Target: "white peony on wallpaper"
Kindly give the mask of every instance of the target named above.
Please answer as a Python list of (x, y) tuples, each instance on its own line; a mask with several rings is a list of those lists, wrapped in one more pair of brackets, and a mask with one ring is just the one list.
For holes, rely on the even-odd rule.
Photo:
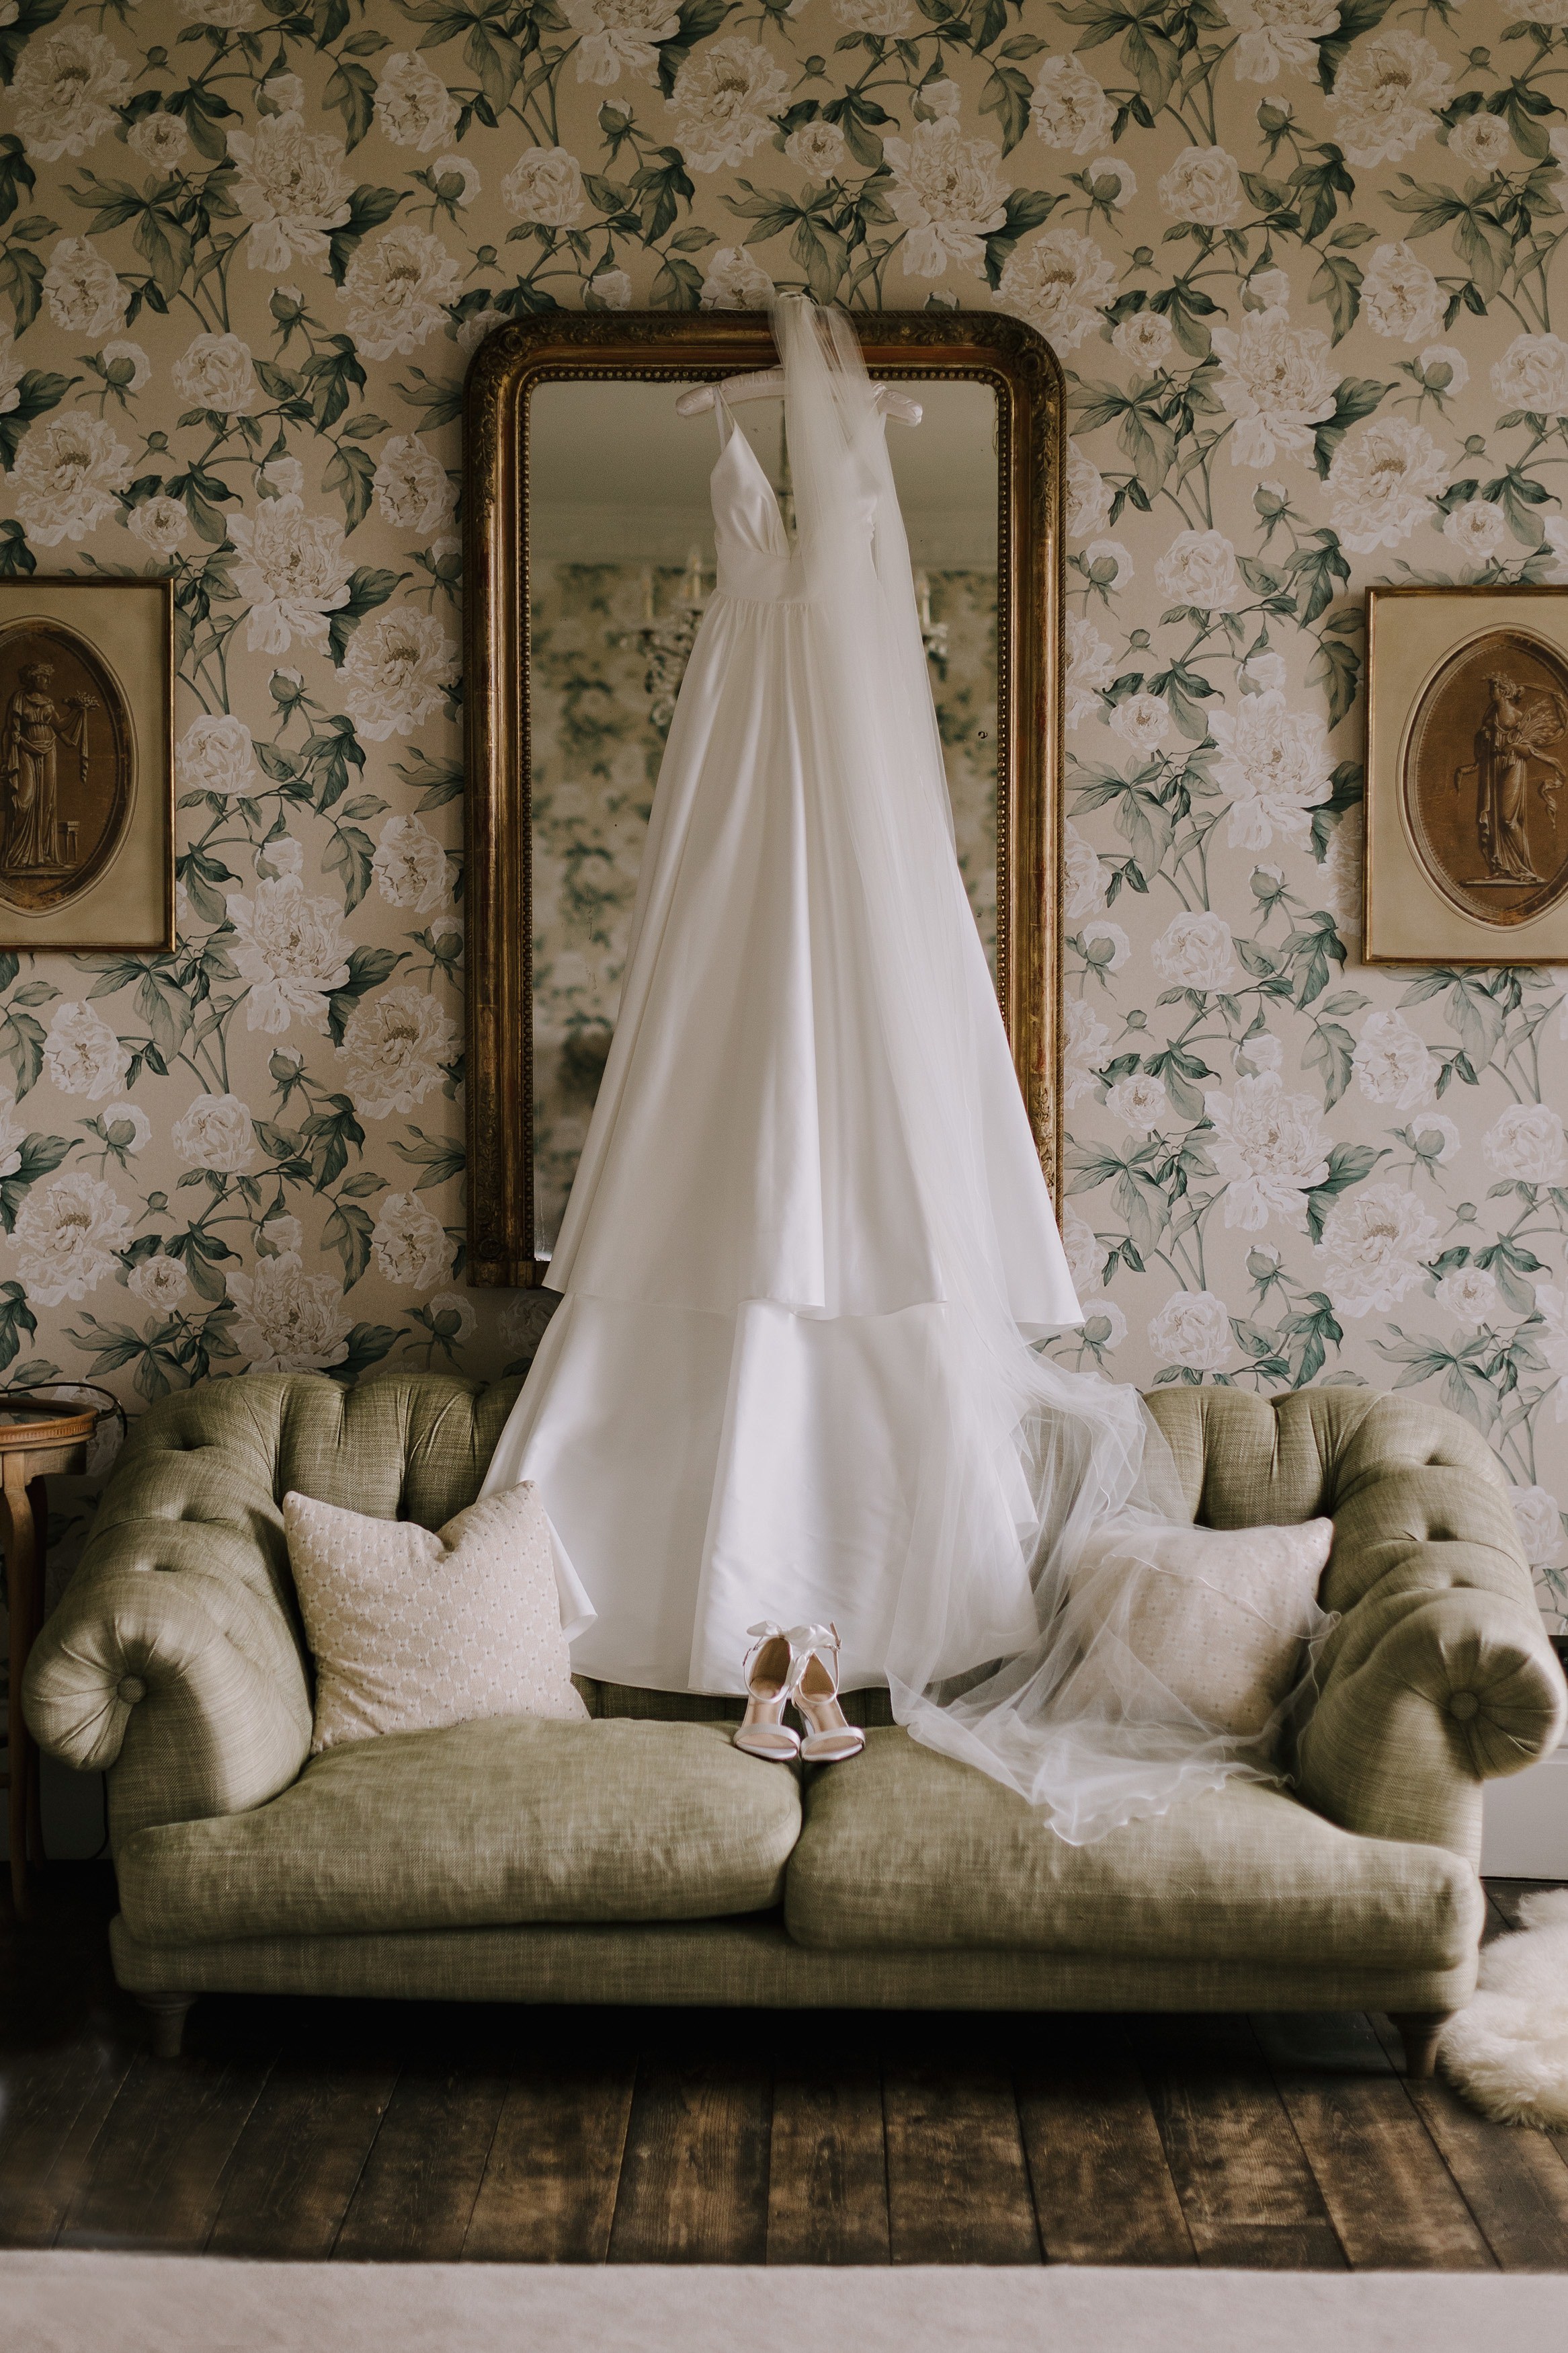
[(244, 1366), (459, 1366), (489, 1374), (526, 1354), (541, 1303), (468, 1293), (462, 1284), (458, 391), (468, 353), (493, 323), (548, 306), (745, 304), (790, 285), (859, 306), (999, 305), (1035, 322), (1061, 354), (1073, 402), (1067, 1239), (1090, 1320), (1063, 1353), (1129, 1379), (1400, 1384), (1453, 1406), (1486, 1433), (1508, 1470), (1550, 1612), (1563, 1613), (1568, 1388), (1568, 1005), (1552, 971), (1369, 972), (1356, 962), (1362, 588), (1371, 580), (1568, 581), (1568, 0), (0, 0), (0, 569), (172, 575), (179, 601), (180, 952), (173, 957), (0, 958), (0, 1348), (7, 1378), (53, 1372), (110, 1383), (131, 1404)]

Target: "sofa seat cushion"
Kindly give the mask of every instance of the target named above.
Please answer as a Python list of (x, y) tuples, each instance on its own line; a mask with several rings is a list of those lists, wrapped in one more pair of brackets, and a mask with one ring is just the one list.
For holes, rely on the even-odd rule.
[(742, 1754), (723, 1725), (506, 1718), (358, 1742), (325, 1751), (278, 1798), (249, 1811), (140, 1830), (116, 1854), (122, 1914), (133, 1936), (161, 1943), (277, 1936), (489, 1926), (523, 1923), (651, 1922), (742, 1914), (776, 1905), (801, 1820), (796, 1774)]
[(1238, 1780), (1079, 1848), (1063, 1842), (1020, 1798), (977, 1770), (915, 1744), (901, 1729), (869, 1730), (862, 1757), (811, 1772), (805, 1783), (804, 1828), (788, 1869), (785, 1922), (795, 1941), (816, 1948), (972, 1947), (1300, 1965), (1335, 1957), (1387, 1968), (1455, 1967), (1479, 1942), (1483, 1905), (1479, 1882), (1465, 1859), (1437, 1847), (1365, 1839), (1334, 1826), (1276, 1788)]

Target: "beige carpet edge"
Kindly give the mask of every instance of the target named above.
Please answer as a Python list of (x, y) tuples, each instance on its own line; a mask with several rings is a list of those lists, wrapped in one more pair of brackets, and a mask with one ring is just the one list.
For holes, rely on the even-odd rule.
[(987, 2353), (1037, 2347), (1048, 2353), (1448, 2353), (1505, 2343), (1510, 2353), (1563, 2353), (1565, 2294), (1562, 2276), (1363, 2274), (1358, 2275), (1082, 2268), (762, 2269), (742, 2267), (279, 2263), (98, 2253), (0, 2252), (0, 2337), (7, 2353), (753, 2353), (760, 2344), (873, 2353)]

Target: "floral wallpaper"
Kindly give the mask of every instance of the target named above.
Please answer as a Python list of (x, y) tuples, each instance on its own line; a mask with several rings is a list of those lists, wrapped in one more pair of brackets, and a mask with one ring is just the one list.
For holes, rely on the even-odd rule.
[[(697, 624), (677, 569), (626, 564), (560, 564), (535, 572), (531, 611), (535, 1208), (537, 1245), (548, 1252), (557, 1236), (614, 1029), (646, 831), (671, 712)], [(952, 799), (956, 849), (978, 925), (994, 965), (996, 840), (995, 575), (950, 569), (921, 575), (929, 594), (931, 677)], [(641, 630), (646, 585), (653, 590), (662, 626)]]
[(1568, 1010), (1552, 971), (1368, 971), (1356, 961), (1362, 589), (1370, 580), (1568, 581), (1568, 360), (1562, 248), (1568, 138), (1568, 0), (0, 0), (0, 569), (170, 575), (179, 601), (180, 951), (173, 957), (0, 958), (0, 1349), (8, 1378), (54, 1367), (142, 1400), (215, 1371), (455, 1363), (488, 1373), (524, 1356), (542, 1303), (467, 1293), (462, 1274), (458, 390), (468, 353), (494, 322), (549, 306), (749, 304), (786, 285), (858, 306), (1000, 305), (1034, 322), (1061, 353), (1072, 397), (1068, 1240), (1090, 1319), (1063, 1353), (1131, 1380), (1395, 1383), (1451, 1405), (1488, 1435), (1513, 1483), (1548, 1609), (1563, 1611), (1568, 1404)]

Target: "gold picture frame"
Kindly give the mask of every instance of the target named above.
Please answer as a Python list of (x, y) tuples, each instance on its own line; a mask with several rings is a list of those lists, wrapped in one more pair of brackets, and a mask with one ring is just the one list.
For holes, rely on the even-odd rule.
[(1367, 596), (1367, 747), (1365, 784), (1364, 956), (1369, 964), (1501, 965), (1568, 962), (1568, 587), (1372, 587)]
[(0, 949), (26, 953), (171, 952), (174, 945), (174, 605), (171, 581), (16, 577), (0, 580)]
[[(531, 394), (542, 384), (613, 379), (677, 384), (716, 380), (776, 364), (774, 343), (764, 313), (621, 312), (548, 313), (497, 330), (476, 352), (465, 391), (465, 551), (468, 1273), (473, 1284), (523, 1287), (546, 1283), (550, 1263), (536, 1249), (532, 1171), (533, 1099), (529, 702), (529, 417)], [(1001, 313), (936, 311), (865, 313), (855, 320), (868, 369), (886, 382), (967, 379), (995, 390), (998, 436), (997, 982), (1014, 1060), (1047, 1177), (1054, 1186), (1060, 1151), (1059, 901), (1063, 643), (1062, 534), (1065, 405), (1061, 371), (1045, 341), (1023, 322)]]

